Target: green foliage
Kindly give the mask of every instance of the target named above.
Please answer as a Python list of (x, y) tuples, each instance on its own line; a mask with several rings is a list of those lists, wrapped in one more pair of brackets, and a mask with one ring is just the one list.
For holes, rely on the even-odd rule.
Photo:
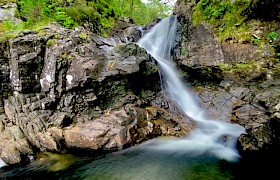
[(204, 16), (208, 19), (214, 18), (215, 19), (220, 18), (224, 15), (226, 11), (232, 8), (232, 4), (230, 2), (224, 1), (226, 2), (220, 1), (203, 0), (199, 3), (201, 4), (197, 7), (203, 12), (203, 16)]
[(277, 32), (271, 31), (273, 32), (268, 33), (267, 37), (269, 41), (270, 40), (276, 40), (279, 36)]
[(247, 17), (244, 12), (247, 10), (250, 5), (250, 1), (244, 0), (237, 0), (233, 3), (229, 0), (219, 1), (221, 0), (202, 0), (194, 7), (193, 20), (194, 26), (205, 20), (218, 29), (219, 37), (221, 41), (231, 40), (240, 42), (250, 42), (254, 41), (256, 44), (258, 40), (253, 40), (251, 35), (248, 31), (248, 24), (245, 23)]
[(255, 45), (260, 45), (261, 43), (261, 39), (255, 38), (253, 38), (251, 43)]
[(147, 23), (151, 21), (157, 17), (161, 17), (163, 18), (169, 16), (171, 12), (172, 8), (167, 4), (162, 4), (160, 0), (152, 0), (150, 1), (146, 4), (141, 2), (141, 0), (124, 0), (119, 4), (123, 12), (122, 15), (131, 17), (137, 25), (138, 24), (143, 24)]
[(67, 28), (72, 28), (78, 25), (64, 12), (56, 12), (54, 18), (57, 22)]
[(85, 42), (89, 39), (89, 37), (87, 33), (83, 32), (79, 35), (79, 36), (82, 41)]
[(109, 28), (113, 27), (116, 20), (121, 15), (117, 6), (114, 1), (108, 1), (102, 0), (96, 1), (76, 0), (68, 4), (68, 6), (64, 7), (64, 10), (69, 17), (70, 17), (76, 22), (80, 25), (86, 24), (90, 24), (93, 26), (89, 27), (95, 32), (97, 32), (101, 33), (101, 31), (111, 29)]
[(16, 27), (15, 24), (11, 21), (5, 20), (7, 21), (3, 21), (1, 24), (0, 28), (0, 32), (3, 31), (9, 30), (13, 30), (17, 28)]
[(23, 23), (16, 24), (12, 21), (5, 20), (7, 21), (3, 21), (0, 25), (0, 33), (2, 32), (6, 32), (11, 31), (20, 30), (18, 31), (25, 29), (25, 27), (24, 23)]
[[(27, 28), (34, 29), (35, 26), (48, 24), (50, 22), (55, 21), (66, 28), (74, 28), (79, 25), (83, 25), (95, 32), (105, 35), (107, 31), (115, 25), (117, 19), (122, 16), (130, 16), (136, 24), (144, 24), (151, 21), (157, 17), (166, 17), (171, 11), (171, 7), (160, 2), (160, 0), (151, 0), (146, 4), (139, 0), (18, 0), (19, 10), (17, 16), (21, 18), (24, 22), (23, 23), (15, 24), (11, 22), (6, 22), (0, 23), (0, 32), (14, 30), (19, 30)], [(1, 1), (7, 1), (15, 2), (15, 0), (0, 0)]]
[(21, 17), (25, 20), (34, 21), (38, 21), (42, 19), (43, 17), (47, 15), (47, 10), (48, 10), (46, 1), (44, 0), (21, 0), (20, 2), (19, 0), (20, 9), (20, 13)]
[(277, 53), (276, 56), (277, 59), (280, 59), (280, 53)]

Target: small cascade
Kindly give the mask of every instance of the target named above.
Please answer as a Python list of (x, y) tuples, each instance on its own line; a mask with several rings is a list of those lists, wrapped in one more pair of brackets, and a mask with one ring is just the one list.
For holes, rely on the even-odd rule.
[(6, 166), (6, 165), (0, 157), (0, 168), (4, 166)]
[(172, 52), (174, 48), (175, 40), (177, 29), (177, 16), (173, 16), (164, 19), (150, 30), (151, 31), (141, 38), (137, 45), (144, 48), (152, 56), (156, 59), (163, 79), (163, 83), (165, 86), (167, 91), (175, 102), (176, 102), (184, 113), (195, 121), (197, 125), (197, 129), (192, 132), (189, 136), (183, 139), (171, 140), (156, 140), (148, 142), (150, 148), (159, 150), (174, 151), (184, 153), (198, 154), (209, 153), (215, 155), (216, 157), (230, 161), (234, 161), (238, 159), (239, 155), (235, 147), (237, 138), (243, 133), (245, 133), (245, 129), (241, 125), (227, 123), (222, 121), (209, 119), (203, 109), (199, 107), (195, 100), (197, 97), (188, 90), (180, 79), (177, 74), (178, 71), (175, 65), (172, 61)]

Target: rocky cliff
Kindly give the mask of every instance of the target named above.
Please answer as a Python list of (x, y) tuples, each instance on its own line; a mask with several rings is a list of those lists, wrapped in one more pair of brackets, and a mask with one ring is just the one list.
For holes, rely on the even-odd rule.
[[(157, 20), (141, 29), (131, 24), (129, 19), (123, 18), (121, 23), (112, 30), (110, 38), (104, 38), (80, 28), (73, 30), (65, 29), (54, 23), (35, 31), (26, 30), (11, 38), (2, 38), (0, 42), (0, 156), (7, 164), (15, 164), (30, 161), (37, 152), (44, 151), (57, 152), (75, 150), (115, 150), (127, 147), (141, 142), (147, 139), (162, 135), (183, 136), (194, 126), (188, 118), (181, 115), (176, 107), (165, 95), (161, 88), (160, 78), (154, 59), (135, 43), (147, 30), (159, 21)], [(218, 36), (217, 29), (206, 21), (193, 25), (193, 13), (198, 1), (190, 0), (178, 0), (175, 10), (180, 24), (178, 30), (177, 47), (174, 51), (175, 60), (180, 70), (180, 74), (187, 84), (192, 84), (193, 90), (200, 98), (200, 105), (209, 110), (209, 116), (229, 122), (237, 123), (245, 127), (247, 133), (242, 135), (239, 139), (239, 145), (241, 152), (270, 151), (276, 150), (279, 143), (280, 100), (280, 64), (275, 55), (279, 50), (279, 37), (270, 42), (264, 42), (260, 45), (244, 41), (229, 40), (221, 41)], [(280, 27), (278, 21), (268, 22), (273, 18), (277, 18), (277, 4), (271, 13), (262, 18), (258, 7), (270, 8), (268, 4), (257, 4), (261, 1), (255, 1), (249, 10), (255, 12), (250, 18), (260, 18), (260, 24), (250, 33), (254, 38), (265, 34), (269, 28), (280, 34)]]
[(104, 38), (80, 28), (73, 30), (65, 29), (54, 23), (37, 31), (23, 31), (15, 37), (2, 40), (0, 46), (0, 61), (1, 65), (0, 72), (1, 83), (0, 126), (0, 158), (8, 164), (15, 164), (29, 161), (39, 151), (61, 152), (67, 150), (116, 150), (136, 144), (153, 137), (164, 135), (180, 136), (186, 134), (192, 125), (186, 118), (176, 112), (176, 108), (165, 96), (161, 89), (159, 74), (154, 60), (145, 51), (136, 44), (130, 41), (137, 41), (141, 36), (141, 31), (131, 24), (127, 24), (119, 34), (116, 28), (111, 38)]
[[(182, 39), (176, 51), (176, 60), (181, 70), (181, 76), (188, 82), (195, 86), (198, 94), (202, 99), (202, 104), (210, 111), (212, 115), (230, 122), (237, 123), (245, 127), (247, 134), (242, 135), (239, 139), (240, 150), (243, 152), (253, 152), (262, 151), (266, 152), (277, 151), (277, 147), (279, 143), (279, 100), (280, 64), (276, 54), (279, 52), (279, 36), (275, 36), (276, 38), (265, 41), (263, 39), (269, 38), (265, 35), (271, 31), (280, 34), (279, 13), (279, 2), (273, 0), (262, 3), (262, 1), (246, 1), (248, 8), (243, 11), (243, 15), (248, 14), (245, 23), (249, 24), (254, 23), (251, 29), (246, 29), (245, 33), (254, 39), (257, 33), (262, 43), (257, 44), (239, 39), (231, 39), (221, 40), (219, 37), (219, 30), (215, 23), (205, 20), (195, 25), (193, 15), (198, 5), (199, 1), (187, 0), (178, 0), (174, 13), (177, 14), (180, 23), (178, 39)], [(243, 5), (241, 1), (230, 1), (233, 6)], [(270, 9), (269, 13), (260, 13), (263, 8)], [(204, 5), (211, 1), (203, 1)]]

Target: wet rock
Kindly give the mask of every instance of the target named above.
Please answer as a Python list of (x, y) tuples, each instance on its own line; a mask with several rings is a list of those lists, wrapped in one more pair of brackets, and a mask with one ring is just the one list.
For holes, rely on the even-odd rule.
[[(225, 63), (251, 62), (256, 60), (260, 60), (267, 64), (268, 60), (274, 56), (274, 52), (268, 47), (270, 46), (266, 44), (261, 47), (258, 47), (250, 43), (233, 43), (232, 41), (220, 43), (216, 36), (217, 34), (215, 27), (212, 27), (204, 21), (194, 27), (192, 21), (193, 7), (199, 2), (194, 0), (188, 0), (182, 1), (178, 0), (176, 4), (174, 13), (178, 16), (179, 23), (180, 23), (178, 35), (180, 41), (178, 43), (176, 57), (179, 64), (190, 67), (212, 66), (216, 66)], [(250, 11), (255, 8), (251, 7), (251, 9), (244, 10), (248, 13), (253, 11)], [(267, 3), (272, 7), (276, 2)], [(252, 5), (257, 2), (251, 2), (251, 6)]]
[(29, 141), (38, 148), (41, 150), (39, 151), (46, 151), (59, 152), (60, 148), (59, 145), (54, 139), (51, 135), (50, 132), (39, 132), (30, 136), (29, 137)]
[(154, 20), (146, 24), (142, 27), (142, 34), (145, 35), (148, 31), (149, 33), (149, 30), (162, 20), (162, 19), (158, 17), (157, 16)]
[(165, 112), (165, 116), (163, 115), (165, 111), (161, 111), (155, 108), (155, 112), (156, 111), (162, 112), (159, 118), (156, 114), (151, 114), (151, 108), (143, 109), (135, 107), (130, 104), (128, 104), (118, 110), (108, 111), (102, 116), (92, 121), (76, 125), (67, 129), (63, 132), (65, 140), (67, 146), (72, 147), (87, 149), (120, 149), (130, 144), (134, 144), (139, 143), (144, 140), (154, 136), (165, 135), (175, 135), (179, 136), (185, 134), (189, 129), (189, 125), (183, 125), (181, 131), (180, 126), (176, 121), (164, 117), (169, 113)]
[(239, 123), (243, 125), (246, 129), (247, 135), (240, 138), (238, 138), (244, 151), (255, 150), (268, 151), (275, 144), (279, 143), (279, 134), (275, 133), (274, 129), (277, 127), (276, 124), (269, 122), (273, 122), (275, 116), (268, 115), (275, 112), (275, 107), (279, 101), (277, 97), (279, 93), (279, 89), (269, 86), (267, 88), (260, 90), (256, 90), (255, 92), (251, 92), (254, 98), (249, 99), (246, 103), (241, 104), (235, 107), (234, 113), (236, 116)]
[(140, 26), (136, 26), (133, 21), (130, 17), (121, 17), (116, 24), (116, 26), (110, 30), (109, 34), (117, 43), (136, 42), (142, 37), (142, 29)]
[(229, 82), (222, 81), (220, 84), (220, 86), (224, 88), (226, 91), (230, 91), (230, 88), (231, 86)]
[(6, 127), (4, 131), (0, 133), (0, 156), (3, 161), (8, 164), (14, 164), (21, 163), (24, 159), (25, 161), (25, 157), (33, 152), (30, 146), (28, 141), (25, 137), (23, 133), (18, 126), (13, 126), (9, 127)]
[[(181, 52), (177, 57), (180, 62), (181, 63), (186, 66), (193, 66), (197, 67), (204, 66), (215, 66), (220, 64), (224, 62), (224, 55), (222, 51), (222, 48), (218, 41), (217, 37), (213, 34), (210, 28), (210, 26), (205, 23), (203, 23), (195, 27), (192, 27), (192, 30), (187, 29), (187, 31), (190, 31), (191, 35), (190, 34), (190, 39), (186, 38), (184, 39), (186, 40), (181, 41), (181, 44), (179, 52)], [(183, 29), (180, 31), (184, 31)]]
[[(224, 120), (242, 125), (246, 130), (246, 134), (241, 135), (238, 140), (241, 151), (247, 153), (259, 151), (267, 152), (268, 151), (275, 150), (276, 146), (273, 144), (279, 144), (279, 138), (277, 118), (279, 99), (279, 88), (275, 87), (276, 81), (266, 80), (268, 81), (262, 83), (262, 88), (255, 88), (254, 84), (248, 88), (244, 87), (237, 87), (233, 86), (229, 91), (225, 89), (209, 87), (200, 88), (198, 94), (201, 99), (201, 105), (208, 110), (209, 116), (215, 119), (219, 119)], [(215, 86), (225, 86), (227, 80)]]
[(140, 36), (133, 26), (126, 28), (129, 32), (125, 35), (125, 41), (115, 38), (104, 38), (86, 31), (82, 27), (74, 30), (66, 30), (54, 22), (47, 26), (42, 28), (39, 32), (26, 30), (4, 43), (0, 44), (4, 51), (1, 51), (0, 79), (3, 80), (2, 84), (12, 88), (6, 90), (0, 89), (1, 101), (0, 107), (5, 114), (0, 114), (1, 125), (0, 148), (0, 156), (6, 163), (11, 164), (23, 162), (33, 155), (34, 150), (60, 152), (70, 148), (100, 150), (107, 149), (114, 150), (130, 146), (156, 136), (164, 135), (181, 136), (186, 134), (191, 126), (191, 122), (184, 123), (184, 117), (180, 114), (176, 113), (175, 106), (165, 102), (165, 98), (158, 99), (156, 104), (169, 104), (163, 109), (156, 109), (155, 114), (144, 108), (151, 106), (151, 102), (157, 97), (160, 90), (160, 81), (158, 70), (154, 59), (148, 55), (144, 49), (133, 43), (123, 43), (130, 41), (135, 41)]
[(61, 128), (69, 126), (71, 123), (72, 125), (72, 120), (73, 122), (72, 118), (73, 118), (71, 114), (66, 112), (59, 112), (55, 114), (50, 118), (50, 121), (57, 127), (61, 127)]
[[(279, 139), (278, 127), (279, 99), (279, 65), (272, 60), (274, 56), (273, 47), (278, 51), (279, 38), (270, 42), (270, 45), (265, 43), (261, 46), (257, 46), (246, 42), (240, 43), (227, 40), (221, 44), (216, 38), (215, 27), (210, 27), (207, 23), (203, 22), (194, 27), (192, 21), (193, 7), (199, 2), (194, 0), (178, 0), (175, 9), (180, 24), (178, 36), (179, 41), (175, 53), (175, 60), (181, 69), (180, 73), (183, 78), (200, 90), (197, 93), (201, 99), (201, 105), (209, 110), (209, 116), (240, 124), (246, 129), (246, 133), (239, 137), (240, 148), (242, 152), (247, 152), (266, 151), (264, 152), (278, 151)], [(275, 1), (268, 1), (264, 3), (260, 1), (252, 1), (250, 5), (250, 10), (247, 9), (242, 13), (249, 14), (249, 18), (267, 19), (274, 20), (279, 18), (275, 10), (279, 9), (279, 3)], [(267, 14), (261, 14), (260, 9), (269, 7), (272, 10)], [(278, 32), (279, 23), (272, 23), (274, 30)], [(258, 28), (259, 32), (255, 32), (256, 37), (263, 33), (264, 29)], [(218, 71), (214, 71), (217, 67)]]
[[(147, 138), (150, 132), (147, 128), (147, 120), (141, 119), (141, 113), (139, 113), (131, 105), (127, 105), (119, 110), (108, 112), (101, 117), (94, 120), (94, 121), (81, 124), (78, 124), (72, 128), (65, 130), (64, 133), (65, 141), (67, 146), (72, 147), (94, 149), (118, 149), (123, 147), (129, 144), (135, 143), (136, 140), (141, 141)], [(131, 130), (135, 128), (140, 128), (136, 132)], [(134, 139), (132, 138), (139, 135), (139, 134), (143, 135)]]

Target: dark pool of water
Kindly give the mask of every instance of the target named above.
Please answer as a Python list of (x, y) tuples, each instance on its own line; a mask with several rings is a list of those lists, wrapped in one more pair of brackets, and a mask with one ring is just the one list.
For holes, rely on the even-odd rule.
[(25, 166), (19, 167), (5, 167), (0, 170), (0, 179), (54, 179), (80, 179), (123, 180), (194, 180), (198, 179), (213, 180), (242, 179), (278, 179), (274, 175), (278, 174), (279, 170), (277, 170), (279, 166), (271, 164), (278, 158), (271, 158), (254, 156), (246, 159), (242, 159), (238, 162), (232, 163), (219, 159), (207, 154), (201, 155), (178, 153), (165, 152), (161, 151), (159, 152), (136, 148), (131, 148), (127, 150), (103, 155), (95, 157), (86, 156), (78, 157), (67, 154), (61, 157), (51, 155)]

